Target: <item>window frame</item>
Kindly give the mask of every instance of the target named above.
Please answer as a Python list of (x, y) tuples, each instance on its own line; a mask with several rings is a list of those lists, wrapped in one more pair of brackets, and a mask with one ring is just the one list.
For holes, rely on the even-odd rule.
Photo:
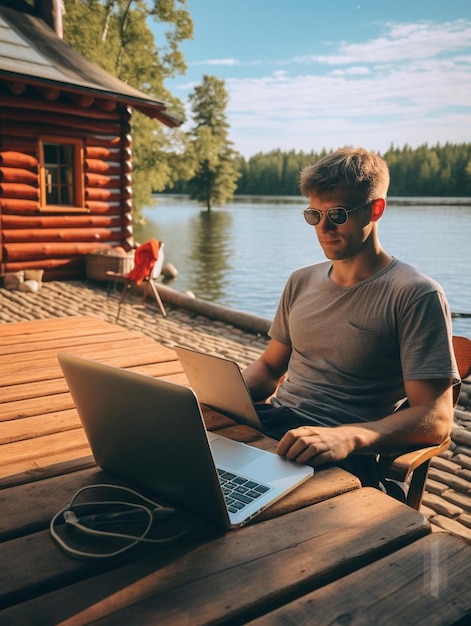
[[(41, 212), (88, 212), (84, 204), (84, 176), (83, 172), (84, 152), (84, 142), (80, 139), (70, 137), (47, 135), (40, 135), (39, 141), (40, 181), (39, 204)], [(61, 204), (48, 204), (46, 188), (47, 186), (47, 180), (44, 144), (54, 144), (60, 146), (72, 146), (73, 150), (72, 180), (73, 190), (73, 203), (69, 205)]]

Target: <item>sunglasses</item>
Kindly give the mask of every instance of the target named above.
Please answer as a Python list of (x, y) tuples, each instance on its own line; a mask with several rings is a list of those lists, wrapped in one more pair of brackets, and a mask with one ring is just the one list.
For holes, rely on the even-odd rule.
[[(349, 213), (361, 208), (365, 207), (373, 201), (369, 201), (351, 209), (346, 209), (342, 207), (334, 207), (327, 209), (326, 214), (331, 222), (336, 225), (341, 225), (347, 223)], [(307, 223), (314, 226), (318, 225), (321, 221), (324, 212), (317, 209), (311, 208), (310, 207), (303, 210), (302, 213)]]

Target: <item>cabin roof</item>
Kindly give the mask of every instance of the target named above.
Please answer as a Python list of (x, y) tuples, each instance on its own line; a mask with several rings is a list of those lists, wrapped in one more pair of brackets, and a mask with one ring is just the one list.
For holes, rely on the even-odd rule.
[(36, 86), (54, 88), (71, 93), (93, 96), (117, 102), (133, 108), (152, 118), (157, 119), (169, 127), (178, 126), (181, 122), (167, 113), (165, 104), (130, 86), (83, 57), (62, 40), (43, 20), (31, 14), (0, 5), (0, 78), (14, 82), (19, 80)]

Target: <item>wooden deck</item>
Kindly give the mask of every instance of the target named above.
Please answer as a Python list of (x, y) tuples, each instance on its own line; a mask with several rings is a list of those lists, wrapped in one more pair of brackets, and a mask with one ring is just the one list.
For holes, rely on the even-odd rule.
[[(174, 352), (141, 335), (89, 316), (15, 323), (0, 325), (0, 508), (0, 624), (86, 624), (98, 619), (100, 624), (173, 624), (193, 626), (211, 623), (316, 624), (355, 622), (382, 624), (403, 623), (451, 624), (471, 618), (470, 546), (445, 533), (430, 534), (430, 525), (422, 514), (371, 488), (360, 488), (357, 478), (338, 468), (317, 471), (311, 479), (256, 518), (250, 526), (221, 535), (198, 520), (191, 520), (190, 533), (182, 540), (163, 548), (138, 549), (124, 558), (103, 562), (73, 559), (62, 552), (51, 539), (48, 528), (51, 519), (81, 486), (115, 481), (96, 466), (56, 359), (60, 350), (186, 384), (186, 379)], [(277, 443), (253, 429), (238, 425), (219, 413), (206, 409), (204, 415), (208, 428), (266, 449), (274, 449)]]

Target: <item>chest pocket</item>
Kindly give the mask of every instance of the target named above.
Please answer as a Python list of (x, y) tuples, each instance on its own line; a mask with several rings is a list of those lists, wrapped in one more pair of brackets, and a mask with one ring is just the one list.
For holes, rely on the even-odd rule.
[(332, 350), (332, 360), (337, 370), (361, 379), (374, 380), (397, 376), (400, 372), (400, 361), (397, 341), (387, 333), (381, 332), (376, 328), (350, 321), (345, 323), (339, 331), (338, 340), (333, 341)]

